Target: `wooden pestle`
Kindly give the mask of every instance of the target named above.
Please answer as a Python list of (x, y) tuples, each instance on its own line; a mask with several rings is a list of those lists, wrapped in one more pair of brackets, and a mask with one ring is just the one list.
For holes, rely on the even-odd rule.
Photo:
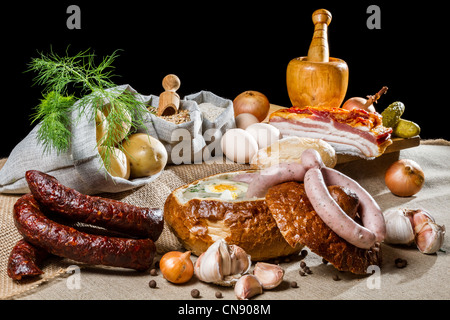
[(157, 111), (157, 116), (168, 116), (176, 114), (178, 111), (180, 103), (180, 97), (176, 92), (179, 88), (181, 84), (180, 80), (177, 76), (173, 74), (169, 74), (162, 80), (162, 85), (165, 91), (161, 93), (159, 99), (159, 103)]
[(319, 9), (314, 12), (312, 18), (315, 27), (313, 36), (308, 53), (307, 61), (316, 62), (329, 62), (329, 57), (328, 34), (328, 26), (332, 20), (332, 16), (330, 12), (324, 9)]
[(302, 107), (310, 106), (331, 107), (340, 107), (346, 94), (348, 83), (348, 67), (345, 61), (335, 58), (330, 57), (328, 41), (328, 27), (332, 19), (331, 13), (324, 9), (319, 9), (313, 13), (312, 18), (314, 25), (314, 31), (307, 57), (299, 57), (291, 60), (287, 66), (286, 80), (287, 88), (289, 97), (293, 106)]

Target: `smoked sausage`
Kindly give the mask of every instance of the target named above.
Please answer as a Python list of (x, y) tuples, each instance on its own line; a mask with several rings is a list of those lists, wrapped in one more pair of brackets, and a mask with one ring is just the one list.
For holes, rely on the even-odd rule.
[(51, 220), (44, 215), (40, 206), (32, 194), (26, 194), (17, 200), (14, 206), (14, 218), (15, 224), (19, 232), (27, 242), (39, 247), (48, 252), (57, 256), (68, 258), (79, 262), (96, 265), (96, 264), (142, 270), (148, 269), (151, 265), (156, 252), (156, 247), (154, 243), (151, 239), (133, 239), (93, 235), (79, 231), (74, 228), (60, 224)]
[(48, 252), (38, 247), (32, 245), (23, 239), (20, 239), (16, 244), (12, 250), (9, 257), (8, 262), (7, 272), (8, 276), (14, 280), (20, 280), (24, 277), (36, 276), (44, 273), (38, 265), (48, 256)]
[(59, 213), (63, 216), (77, 221), (100, 226), (110, 230), (116, 231), (138, 237), (149, 238), (155, 241), (158, 239), (163, 229), (164, 223), (162, 210), (158, 208), (145, 208), (106, 198), (85, 195), (71, 188), (62, 185), (55, 177), (36, 170), (28, 170), (25, 176), (31, 192), (37, 201), (53, 212)]

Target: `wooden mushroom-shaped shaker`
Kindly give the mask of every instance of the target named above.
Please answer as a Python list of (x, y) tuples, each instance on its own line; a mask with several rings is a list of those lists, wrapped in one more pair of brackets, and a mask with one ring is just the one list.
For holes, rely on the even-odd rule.
[(179, 88), (181, 83), (179, 78), (173, 74), (169, 74), (162, 80), (162, 85), (165, 91), (161, 93), (159, 99), (159, 103), (157, 113), (158, 116), (168, 116), (173, 115), (177, 113), (180, 105), (180, 97), (176, 92)]

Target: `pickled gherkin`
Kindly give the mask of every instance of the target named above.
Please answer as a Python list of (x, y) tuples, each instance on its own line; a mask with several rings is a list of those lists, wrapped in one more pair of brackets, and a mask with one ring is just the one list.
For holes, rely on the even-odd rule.
[(393, 131), (393, 134), (398, 137), (403, 138), (411, 138), (420, 134), (420, 126), (413, 122), (408, 120), (400, 119)]
[(398, 123), (405, 110), (405, 105), (401, 102), (394, 102), (385, 109), (381, 114), (382, 116), (383, 126), (391, 128), (395, 128), (395, 127)]

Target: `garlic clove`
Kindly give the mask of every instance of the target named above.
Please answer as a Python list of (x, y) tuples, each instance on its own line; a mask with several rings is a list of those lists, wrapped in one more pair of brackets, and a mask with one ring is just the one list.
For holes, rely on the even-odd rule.
[(406, 215), (404, 210), (400, 209), (389, 209), (383, 213), (386, 225), (386, 235), (384, 241), (391, 244), (401, 244), (410, 245), (414, 243), (414, 231), (411, 222), (410, 218)]
[(230, 245), (229, 247), (231, 251), (231, 270), (232, 270), (231, 274), (235, 274), (246, 273), (248, 272), (251, 266), (251, 257), (240, 247), (236, 245)]
[(222, 265), (222, 261), (219, 250), (214, 250), (209, 250), (209, 249), (200, 255), (197, 260), (194, 267), (194, 272), (197, 278), (205, 282), (215, 282), (223, 280)]
[(273, 264), (262, 262), (258, 262), (255, 266), (253, 273), (262, 285), (263, 289), (272, 289), (278, 286), (283, 280), (284, 274), (284, 270), (280, 266)]
[[(406, 214), (410, 217), (412, 225), (416, 228), (416, 226), (419, 226), (427, 222), (435, 222), (435, 220), (431, 215), (431, 214), (424, 210), (420, 209), (416, 210), (407, 210)], [(415, 232), (417, 232), (416, 229)]]
[(221, 270), (222, 278), (231, 274), (232, 274), (232, 260), (231, 255), (229, 251), (229, 248), (226, 242), (222, 239), (222, 241), (216, 241), (218, 244), (218, 251), (220, 255), (220, 263), (222, 265), (218, 267), (222, 269)]
[(234, 290), (236, 297), (240, 300), (247, 300), (252, 297), (256, 295), (264, 293), (263, 292), (263, 288), (261, 284), (257, 278), (253, 275), (248, 274), (243, 276), (237, 281), (235, 285)]
[(437, 224), (431, 221), (427, 221), (418, 226), (415, 227), (416, 233), (416, 237), (415, 241), (418, 248), (422, 253), (428, 254), (432, 254), (438, 251), (441, 247), (443, 243), (444, 239), (445, 231), (445, 227)]

